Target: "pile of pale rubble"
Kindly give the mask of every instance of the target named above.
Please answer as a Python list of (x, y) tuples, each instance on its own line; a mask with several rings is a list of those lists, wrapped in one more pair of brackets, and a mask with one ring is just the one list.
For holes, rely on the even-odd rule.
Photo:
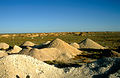
[(11, 48), (10, 47), (8, 44), (4, 43), (0, 43), (0, 70), (0, 78), (83, 78), (81, 77), (86, 78), (118, 78), (120, 77), (119, 72), (120, 74), (120, 67), (119, 62), (120, 64), (120, 59), (119, 57), (115, 58), (106, 58), (100, 59), (96, 61), (87, 64), (83, 64), (82, 66), (75, 67), (72, 67), (58, 68), (53, 65), (49, 65), (43, 62), (44, 61), (52, 61), (54, 60), (62, 62), (67, 62), (72, 58), (83, 53), (83, 51), (80, 51), (79, 48), (100, 49), (104, 49), (106, 48), (89, 39), (84, 40), (78, 44), (77, 43), (73, 43), (69, 44), (57, 38), (56, 40), (46, 42), (41, 45), (37, 45), (29, 41), (27, 41), (20, 46), (20, 47), (16, 45)]
[(106, 78), (119, 78), (120, 76), (120, 58), (107, 58), (101, 59), (97, 61), (90, 63), (82, 65), (84, 66), (76, 67), (59, 68), (58, 68), (51, 65), (49, 65), (32, 57), (24, 55), (19, 55), (15, 54), (17, 55), (12, 55), (6, 56), (0, 59), (0, 78), (103, 78), (101, 77)]

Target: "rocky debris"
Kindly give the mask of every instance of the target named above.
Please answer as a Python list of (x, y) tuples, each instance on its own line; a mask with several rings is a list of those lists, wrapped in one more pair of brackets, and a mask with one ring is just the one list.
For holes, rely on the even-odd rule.
[(31, 78), (64, 78), (63, 76), (63, 72), (64, 73), (62, 69), (59, 69), (55, 67), (44, 63), (45, 62), (39, 61), (38, 60), (33, 58), (29, 56), (23, 55), (10, 55), (5, 57), (4, 57), (0, 59), (0, 70), (1, 68), (0, 73), (0, 78), (28, 78), (26, 77)]
[(1, 58), (8, 55), (5, 51), (0, 51), (0, 58)]
[[(8, 53), (19, 53), (19, 56), (18, 54), (10, 55), (7, 54), (6, 51), (8, 48), (10, 49), (8, 44), (4, 43), (0, 43), (0, 49), (2, 49), (0, 52), (0, 78), (119, 78), (120, 76), (120, 54), (114, 51), (105, 49), (104, 47), (98, 44), (90, 39), (87, 39), (81, 42), (80, 45), (81, 46), (80, 48), (90, 49), (105, 50), (102, 54), (107, 57), (110, 57), (108, 58), (103, 58), (93, 62), (91, 60), (91, 64), (88, 59), (89, 58), (85, 58), (87, 59), (89, 63), (85, 64), (81, 64), (81, 59), (85, 59), (82, 57), (76, 60), (74, 60), (76, 55), (81, 55), (82, 51), (81, 51), (65, 42), (57, 38), (57, 39), (45, 44), (47, 47), (47, 48), (40, 49), (34, 48), (32, 47), (36, 45), (34, 43), (32, 44), (28, 42), (24, 45), (22, 45), (27, 47), (23, 49), (18, 46), (15, 45)], [(53, 66), (54, 65), (49, 65), (41, 61), (52, 61), (60, 63), (58, 65), (62, 65), (62, 68), (58, 68)], [(72, 64), (72, 62), (76, 63), (80, 63), (78, 66), (70, 67), (65, 67), (61, 64), (67, 63), (68, 62)], [(6, 46), (7, 44), (7, 48)], [(61, 66), (57, 66), (59, 67)], [(20, 55), (21, 54), (23, 55)], [(116, 57), (118, 58), (115, 58)]]
[[(49, 65), (30, 56), (23, 55), (19, 55), (15, 54), (16, 55), (12, 55), (6, 56), (0, 59), (0, 78), (27, 78), (29, 75), (29, 78), (119, 78), (120, 76), (120, 58), (103, 58), (96, 61), (89, 63), (81, 65), (83, 66), (74, 67), (58, 68), (55, 67), (51, 65)], [(39, 49), (32, 49), (37, 51)], [(43, 51), (46, 50), (48, 49), (43, 49)]]
[(68, 73), (64, 75), (66, 76), (64, 77), (69, 78), (119, 78), (120, 76), (120, 71), (119, 73), (120, 69), (120, 63), (119, 65), (120, 61), (120, 58), (102, 58), (104, 59), (100, 59), (94, 62), (86, 64), (81, 67), (76, 68), (74, 67), (68, 69), (70, 70), (66, 71)]
[(105, 49), (105, 47), (104, 47), (99, 44), (88, 38), (84, 40), (79, 43), (80, 48), (85, 49)]
[(8, 53), (19, 53), (22, 49), (22, 48), (16, 45), (12, 48), (14, 49), (9, 50)]
[(35, 44), (29, 41), (24, 42), (21, 46), (28, 47), (36, 46), (35, 45)]
[(49, 48), (39, 49), (35, 49), (35, 48), (31, 50), (28, 55), (29, 55), (41, 61), (51, 61), (56, 60), (57, 61), (64, 62), (70, 59), (71, 57), (72, 59), (72, 55), (70, 55), (66, 53), (64, 53), (59, 50), (55, 48)]
[(54, 48), (50, 48), (38, 49), (34, 49), (36, 48), (32, 49), (29, 53), (31, 53), (29, 55), (39, 60), (44, 61), (50, 61), (54, 60), (60, 55), (60, 51), (58, 49)]
[(73, 57), (82, 53), (82, 51), (78, 50), (78, 49), (71, 46), (67, 43), (63, 41), (62, 40), (57, 38), (58, 39), (56, 39), (52, 41), (51, 42), (48, 46), (48, 48), (56, 48), (62, 52), (63, 52), (63, 55), (65, 53), (69, 55), (72, 55)]
[(80, 48), (79, 45), (79, 43), (78, 45), (75, 41), (74, 43), (71, 43), (70, 45), (78, 49)]
[(5, 50), (9, 48), (9, 45), (6, 43), (0, 43), (0, 49), (4, 49)]
[(62, 62), (66, 62), (70, 59), (77, 55), (82, 53), (82, 52), (75, 48), (71, 46), (67, 43), (59, 39), (54, 40), (53, 42), (49, 43), (49, 47), (47, 48), (39, 49), (35, 48), (31, 49), (33, 48), (28, 49), (24, 49), (19, 53), (22, 54), (29, 55), (33, 57), (39, 59), (37, 60), (46, 61), (50, 61), (54, 60)]

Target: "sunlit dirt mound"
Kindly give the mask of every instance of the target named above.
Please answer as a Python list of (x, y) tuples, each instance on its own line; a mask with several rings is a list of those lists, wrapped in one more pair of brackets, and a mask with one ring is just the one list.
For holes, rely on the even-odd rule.
[(83, 52), (77, 49), (78, 48), (73, 47), (67, 43), (62, 40), (57, 38), (58, 39), (53, 40), (49, 45), (48, 48), (56, 48), (62, 52), (64, 53), (62, 54), (66, 53), (69, 54), (73, 56), (75, 56), (82, 53)]
[(45, 48), (43, 49), (32, 49), (29, 53), (29, 55), (33, 57), (39, 59), (37, 60), (46, 61), (50, 61), (55, 60), (61, 55), (62, 55), (60, 51), (58, 49), (54, 48)]
[(16, 45), (12, 47), (14, 48), (10, 49), (12, 50), (6, 51), (11, 54), (14, 53), (19, 53), (22, 49), (22, 48)]
[(79, 43), (80, 48), (87, 49), (105, 49), (105, 47), (104, 47), (99, 44), (88, 38), (84, 40)]
[(25, 41), (21, 46), (35, 46), (35, 44), (29, 41)]
[(4, 42), (0, 43), (0, 49), (4, 49), (5, 50), (9, 48), (9, 45), (6, 43), (2, 43)]

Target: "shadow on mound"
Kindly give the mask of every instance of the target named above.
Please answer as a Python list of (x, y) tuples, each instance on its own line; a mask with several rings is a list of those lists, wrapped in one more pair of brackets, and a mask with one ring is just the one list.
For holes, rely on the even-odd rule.
[(70, 63), (66, 63), (55, 61), (43, 61), (48, 64), (53, 65), (58, 68), (73, 67), (78, 68), (76, 67), (81, 67), (82, 65)]
[(90, 58), (97, 59), (105, 57), (120, 57), (120, 54), (118, 52), (108, 49), (79, 49), (82, 51), (87, 51), (88, 53), (87, 54), (79, 55), (77, 56), (82, 56)]
[[(118, 60), (116, 59), (111, 68), (102, 74), (96, 75), (95, 75), (91, 78), (109, 78), (110, 74), (114, 74), (115, 73), (119, 70), (120, 70), (120, 63), (119, 65), (120, 61), (120, 60)], [(119, 76), (118, 78), (120, 78)]]

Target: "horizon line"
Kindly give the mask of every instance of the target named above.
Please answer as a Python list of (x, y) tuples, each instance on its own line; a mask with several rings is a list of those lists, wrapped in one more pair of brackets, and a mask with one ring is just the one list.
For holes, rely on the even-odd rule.
[[(62, 30), (61, 32), (59, 31), (57, 32), (4, 32), (6, 33), (0, 32), (0, 34), (24, 34), (27, 33), (25, 34), (30, 33), (59, 33), (63, 32)], [(120, 31), (64, 31), (65, 32), (120, 32)]]

